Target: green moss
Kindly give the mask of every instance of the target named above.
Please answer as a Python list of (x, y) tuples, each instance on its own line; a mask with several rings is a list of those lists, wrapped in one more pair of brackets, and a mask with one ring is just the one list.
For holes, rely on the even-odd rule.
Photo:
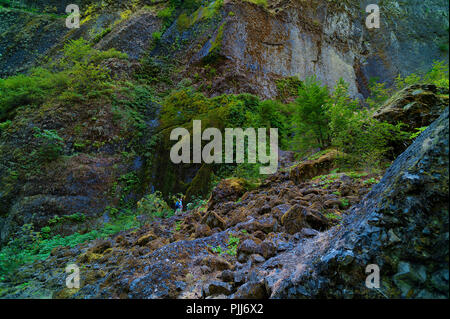
[(244, 0), (244, 1), (252, 3), (262, 7), (267, 8), (268, 4), (267, 0)]
[(210, 50), (209, 51), (208, 56), (211, 58), (218, 57), (216, 56), (220, 53), (222, 46), (223, 34), (225, 22), (219, 26), (215, 39), (212, 41)]
[(185, 12), (179, 15), (176, 22), (179, 32), (190, 28), (197, 23), (206, 20), (213, 18), (220, 10), (223, 4), (223, 0), (219, 0), (211, 3), (205, 7), (202, 6), (193, 13), (189, 15)]
[(199, 170), (189, 186), (186, 193), (185, 200), (189, 203), (193, 198), (198, 197), (204, 198), (207, 196), (211, 189), (212, 173), (213, 175), (212, 169), (207, 165), (203, 165)]
[(276, 79), (276, 84), (278, 92), (278, 94), (277, 98), (283, 102), (285, 103), (289, 101), (289, 99), (293, 98), (298, 97), (298, 89), (302, 86), (302, 82), (298, 77), (294, 76), (295, 77), (288, 77), (277, 80)]
[(185, 29), (187, 29), (191, 26), (191, 22), (189, 17), (185, 14), (187, 13), (182, 13), (177, 19), (176, 23), (177, 25), (178, 30), (181, 31)]
[(43, 260), (49, 257), (51, 251), (57, 247), (74, 247), (79, 244), (101, 238), (106, 238), (121, 231), (140, 226), (135, 214), (124, 211), (110, 222), (103, 225), (103, 227), (93, 230), (87, 233), (81, 234), (77, 232), (69, 236), (63, 237), (59, 235), (51, 236), (46, 227), (43, 228), (44, 234), (37, 232), (33, 232), (31, 225), (25, 225), (22, 228), (22, 233), (10, 242), (0, 250), (0, 280), (24, 264), (30, 263), (39, 260)]

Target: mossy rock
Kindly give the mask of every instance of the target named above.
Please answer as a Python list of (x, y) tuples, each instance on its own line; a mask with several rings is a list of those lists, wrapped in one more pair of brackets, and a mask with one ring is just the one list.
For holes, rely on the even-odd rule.
[(207, 165), (203, 165), (199, 170), (190, 184), (187, 190), (185, 198), (185, 202), (189, 202), (195, 197), (201, 197), (203, 198), (207, 196), (210, 190), (212, 177), (213, 173), (211, 167)]
[(252, 188), (252, 185), (246, 180), (242, 178), (230, 178), (221, 181), (215, 188), (212, 192), (211, 197), (208, 204), (208, 210), (211, 210), (217, 204), (233, 201), (237, 201), (246, 192)]
[(308, 180), (316, 176), (328, 174), (332, 169), (336, 168), (336, 164), (338, 159), (347, 156), (345, 154), (334, 149), (331, 149), (322, 153), (318, 157), (314, 156), (310, 159), (303, 162), (294, 167), (290, 171), (290, 179), (298, 183)]

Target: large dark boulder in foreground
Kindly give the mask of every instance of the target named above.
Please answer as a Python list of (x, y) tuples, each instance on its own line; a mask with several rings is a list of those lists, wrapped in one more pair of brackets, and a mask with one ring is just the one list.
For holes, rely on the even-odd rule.
[[(447, 108), (439, 118), (429, 126), (404, 153), (399, 156), (382, 179), (344, 221), (341, 227), (336, 227), (270, 260), (263, 267), (266, 272), (264, 279), (272, 298), (342, 298), (346, 297), (361, 298), (449, 298), (449, 204), (448, 200), (449, 176), (449, 112)], [(368, 289), (365, 284), (367, 276), (366, 267), (371, 264), (379, 265), (381, 285), (379, 289)], [(282, 271), (272, 268), (274, 264), (283, 264)]]

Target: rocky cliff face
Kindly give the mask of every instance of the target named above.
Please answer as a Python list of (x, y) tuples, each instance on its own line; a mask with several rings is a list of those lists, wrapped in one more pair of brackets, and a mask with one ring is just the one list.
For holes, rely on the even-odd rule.
[[(192, 180), (198, 167), (171, 168), (168, 157), (146, 146), (152, 144), (161, 101), (149, 98), (182, 86), (182, 79), (209, 96), (245, 92), (268, 98), (279, 96), (278, 82), (290, 76), (306, 77), (315, 75), (324, 83), (332, 87), (341, 76), (348, 84), (352, 97), (367, 97), (369, 80), (374, 77), (389, 84), (396, 75), (427, 70), (434, 59), (448, 59), (448, 53), (439, 49), (448, 39), (448, 2), (441, 0), (399, 2), (390, 0), (381, 2), (381, 29), (369, 31), (365, 26), (365, 7), (371, 1), (269, 0), (267, 7), (244, 1), (204, 1), (198, 9), (174, 11), (170, 20), (160, 14), (169, 1), (80, 1), (82, 20), (81, 29), (70, 30), (65, 27), (64, 8), (70, 1), (26, 1), (17, 6), (0, 9), (0, 77), (10, 76), (44, 63), (44, 57), (58, 58), (62, 47), (70, 40), (84, 38), (98, 50), (114, 48), (128, 54), (129, 60), (109, 59), (103, 62), (111, 77), (124, 86), (113, 99), (89, 97), (68, 103), (53, 101), (38, 108), (21, 107), (0, 132), (0, 247), (24, 224), (33, 224), (38, 231), (46, 228), (52, 220), (67, 219), (71, 222), (58, 224), (58, 235), (85, 233), (105, 223), (116, 213), (112, 208), (133, 203), (156, 187), (161, 190), (169, 177), (175, 185)], [(106, 240), (52, 250), (50, 258), (22, 268), (0, 285), (0, 297), (156, 297), (303, 297), (448, 297), (448, 241), (448, 203), (444, 194), (448, 191), (448, 109), (389, 169), (380, 184), (370, 191), (381, 175), (333, 174), (337, 151), (292, 167), (293, 154), (282, 164), (281, 171), (252, 191), (238, 179), (220, 183), (207, 204), (187, 213), (118, 234)], [(408, 87), (389, 100), (375, 116), (393, 124), (404, 121), (411, 132), (436, 120), (448, 103), (448, 90), (427, 85)], [(40, 165), (30, 155), (39, 148), (35, 128), (57, 131), (63, 143), (59, 159)], [(83, 289), (76, 291), (64, 289), (64, 266), (71, 261), (85, 265)], [(364, 285), (366, 264), (377, 264), (381, 270), (382, 287), (378, 290), (367, 290)], [(144, 68), (152, 78), (152, 95), (140, 87), (130, 93), (126, 82), (138, 78)], [(133, 104), (137, 99), (145, 110), (138, 116)], [(88, 218), (86, 222), (70, 220), (79, 213)]]
[[(433, 60), (447, 58), (449, 53), (440, 51), (439, 46), (448, 41), (448, 2), (442, 0), (401, 2), (387, 1), (380, 4), (381, 24), (379, 29), (367, 29), (364, 22), (368, 14), (364, 10), (371, 1), (331, 1), (269, 0), (266, 8), (244, 1), (226, 1), (219, 14), (220, 18), (203, 28), (204, 37), (198, 27), (211, 18), (207, 13), (208, 3), (190, 16), (190, 23), (180, 28), (179, 18), (167, 31), (162, 42), (166, 47), (169, 41), (172, 47), (171, 55), (182, 55), (187, 61), (189, 70), (213, 52), (226, 60), (221, 62), (218, 75), (213, 84), (214, 92), (253, 92), (265, 97), (273, 97), (277, 95), (276, 79), (295, 75), (303, 79), (314, 74), (327, 85), (333, 86), (340, 77), (347, 81), (354, 96), (368, 96), (368, 80), (375, 77), (389, 84), (396, 75), (424, 71), (429, 68)], [(48, 54), (50, 49), (64, 41), (61, 36), (92, 38), (109, 27), (113, 31), (98, 46), (107, 48), (113, 46), (117, 49), (129, 53), (132, 58), (140, 58), (139, 48), (145, 48), (152, 42), (151, 34), (160, 27), (160, 22), (155, 13), (132, 15), (128, 22), (119, 23), (121, 10), (132, 6), (125, 2), (107, 2), (100, 13), (85, 23), (80, 30), (71, 31), (64, 27), (64, 19), (14, 11), (2, 12), (0, 45), (0, 76), (10, 75), (31, 65), (40, 54)], [(38, 8), (61, 14), (64, 7), (64, 2), (47, 3), (33, 2)], [(83, 10), (96, 1), (85, 1), (79, 5)], [(32, 30), (22, 29), (19, 25), (28, 25)], [(40, 41), (29, 40), (41, 37)], [(23, 45), (31, 46), (26, 51)], [(179, 50), (174, 49), (174, 45), (179, 46)], [(16, 34), (18, 28), (21, 32)]]
[[(308, 76), (315, 75), (331, 88), (341, 76), (350, 86), (350, 92), (355, 96), (367, 96), (369, 80), (374, 77), (390, 82), (397, 73), (404, 74), (413, 71), (425, 70), (433, 60), (442, 56), (437, 45), (444, 39), (448, 21), (445, 1), (417, 1), (401, 3), (389, 1), (381, 5), (381, 29), (367, 29), (365, 25), (366, 14), (363, 13), (370, 1), (351, 1), (347, 2), (333, 1), (271, 1), (268, 10), (247, 3), (231, 2), (225, 6), (225, 11), (234, 13), (223, 21), (223, 28), (221, 53), (229, 62), (228, 77), (239, 76), (249, 80), (254, 91), (266, 97), (273, 97), (277, 92), (273, 81), (276, 77), (297, 75), (302, 79)], [(429, 34), (429, 30), (436, 30), (432, 38)]]

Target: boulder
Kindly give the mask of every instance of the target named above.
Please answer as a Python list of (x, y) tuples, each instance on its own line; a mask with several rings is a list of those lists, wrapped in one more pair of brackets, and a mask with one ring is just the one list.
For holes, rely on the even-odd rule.
[(213, 211), (208, 211), (204, 217), (203, 218), (201, 222), (206, 225), (213, 229), (217, 227), (223, 229), (225, 228), (225, 222), (223, 218)]
[(314, 177), (319, 175), (323, 175), (329, 173), (335, 166), (335, 162), (338, 157), (344, 156), (344, 154), (336, 150), (333, 149), (328, 151), (324, 154), (314, 159), (304, 161), (296, 166), (291, 168), (289, 177), (293, 181), (297, 183), (301, 183)]
[(218, 281), (212, 281), (212, 282), (205, 284), (202, 289), (202, 296), (205, 297), (216, 295), (230, 295), (232, 292), (233, 286), (230, 284)]
[(227, 270), (231, 268), (232, 268), (231, 264), (226, 260), (222, 257), (214, 255), (209, 255), (196, 261), (200, 266), (206, 266), (215, 271), (216, 270)]
[(157, 238), (156, 237), (153, 233), (148, 233), (140, 237), (137, 241), (137, 245), (142, 246), (146, 245), (149, 242)]
[(226, 179), (221, 181), (213, 190), (211, 196), (209, 200), (208, 207), (209, 210), (214, 208), (216, 204), (223, 203), (231, 201), (237, 201), (246, 191), (246, 183), (244, 179), (238, 178), (232, 178)]
[(406, 124), (405, 129), (413, 133), (415, 129), (430, 125), (434, 120), (438, 118), (449, 102), (448, 93), (448, 89), (440, 88), (430, 84), (419, 84), (406, 87), (391, 98), (373, 115), (375, 119), (393, 124), (402, 123)]
[(236, 299), (263, 299), (267, 298), (267, 294), (264, 283), (262, 282), (250, 281), (239, 287), (235, 294), (232, 297)]
[(329, 224), (326, 218), (322, 216), (320, 212), (304, 207), (297, 204), (293, 206), (282, 216), (281, 221), (282, 224), (285, 228), (287, 233), (292, 234), (299, 232), (304, 228), (310, 228), (318, 230), (323, 230), (327, 228)]
[(110, 242), (106, 240), (98, 240), (94, 242), (92, 247), (90, 250), (91, 252), (96, 254), (100, 254), (107, 250), (108, 249), (112, 247), (111, 242)]

